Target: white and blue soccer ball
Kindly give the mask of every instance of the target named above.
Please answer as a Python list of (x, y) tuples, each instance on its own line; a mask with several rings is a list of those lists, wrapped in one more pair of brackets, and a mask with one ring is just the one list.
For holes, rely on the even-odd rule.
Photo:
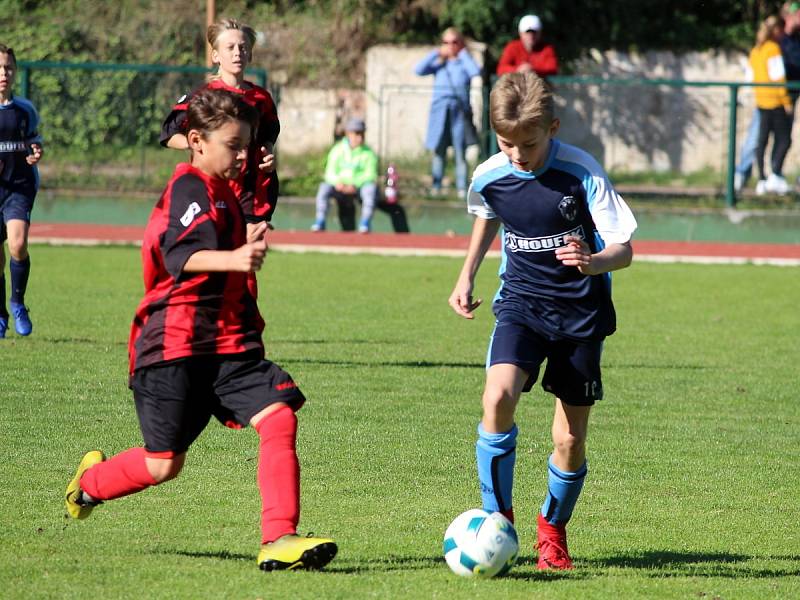
[(488, 578), (504, 574), (509, 571), (516, 561), (519, 547), (517, 534), (511, 522), (499, 512), (490, 513), (481, 509), (471, 509), (461, 514), (452, 521), (445, 533), (443, 547), (446, 562), (452, 571), (459, 576)]

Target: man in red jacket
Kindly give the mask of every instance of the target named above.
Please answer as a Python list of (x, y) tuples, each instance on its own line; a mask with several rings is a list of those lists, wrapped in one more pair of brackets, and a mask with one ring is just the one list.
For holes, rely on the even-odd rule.
[(519, 32), (519, 39), (510, 41), (504, 49), (497, 68), (497, 75), (513, 72), (520, 72), (533, 71), (541, 77), (558, 74), (558, 61), (554, 47), (542, 41), (542, 24), (540, 18), (535, 15), (525, 15), (520, 20), (518, 28)]

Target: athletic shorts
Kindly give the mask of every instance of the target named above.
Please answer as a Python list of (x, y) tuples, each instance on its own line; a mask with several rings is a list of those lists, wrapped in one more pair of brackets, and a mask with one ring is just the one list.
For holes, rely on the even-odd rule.
[(542, 386), (544, 390), (553, 394), (567, 404), (577, 406), (590, 406), (603, 397), (600, 363), (603, 344), (602, 340), (582, 342), (561, 339), (557, 340), (549, 339), (524, 324), (513, 321), (497, 321), (490, 343), (487, 359), (487, 368), (495, 364), (514, 364), (530, 374), (522, 392), (529, 392), (538, 378), (539, 370), (542, 363), (547, 360)]
[(134, 393), (134, 399), (146, 450), (155, 453), (179, 454), (186, 451), (203, 430), (213, 415), (228, 427), (239, 429), (248, 425), (251, 418), (269, 405), (279, 402), (287, 403), (295, 412), (304, 404), (305, 398), (288, 373), (272, 362), (246, 354), (225, 356), (193, 357), (141, 368), (134, 373), (130, 385)]
[(11, 192), (4, 199), (0, 201), (0, 232), (0, 243), (7, 239), (6, 223), (10, 220), (21, 220), (30, 223), (32, 210), (35, 197), (35, 192), (28, 194), (16, 192)]

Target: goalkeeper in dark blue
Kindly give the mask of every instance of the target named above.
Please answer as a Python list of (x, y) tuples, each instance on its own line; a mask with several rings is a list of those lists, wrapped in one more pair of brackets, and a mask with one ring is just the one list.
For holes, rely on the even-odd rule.
[(468, 196), (468, 211), (476, 217), (466, 258), (449, 302), (456, 313), (470, 320), (482, 300), (473, 298), (474, 278), (497, 233), (501, 231), (502, 260), (500, 270), (501, 284), (492, 304), (496, 322), (488, 350), (482, 421), (479, 425), (476, 456), (484, 510), (499, 511), (514, 521), (512, 496), (517, 430), (514, 413), (522, 392), (530, 391), (546, 361), (541, 386), (556, 398), (552, 432), (554, 449), (548, 460), (548, 490), (537, 520), (538, 567), (542, 569), (571, 569), (573, 565), (567, 548), (566, 529), (587, 474), (585, 445), (590, 409), (603, 395), (600, 361), (604, 339), (615, 331), (616, 321), (611, 295), (610, 271), (628, 267), (632, 260), (631, 238), (636, 228), (635, 218), (622, 198), (614, 191), (604, 171), (590, 155), (555, 138), (560, 122), (554, 115), (553, 97), (545, 82), (533, 73), (512, 73), (500, 78), (490, 96), (490, 118), (501, 151), (476, 168)]

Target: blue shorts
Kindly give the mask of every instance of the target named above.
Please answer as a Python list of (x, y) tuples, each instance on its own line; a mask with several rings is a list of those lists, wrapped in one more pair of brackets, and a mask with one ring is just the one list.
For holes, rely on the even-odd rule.
[(547, 338), (526, 325), (512, 320), (498, 320), (492, 335), (487, 357), (487, 368), (496, 364), (514, 364), (530, 374), (522, 392), (530, 391), (538, 377), (540, 367), (546, 358), (547, 364), (542, 382), (542, 389), (553, 394), (567, 404), (578, 406), (590, 406), (603, 397), (600, 363), (603, 340), (590, 340), (579, 342), (563, 339), (555, 340)]
[(21, 220), (27, 223), (30, 223), (33, 206), (36, 193), (37, 192), (33, 191), (29, 194), (17, 192), (12, 192), (7, 195), (4, 200), (0, 201), (0, 215), (2, 215), (2, 219), (0, 219), (0, 242), (7, 240), (6, 223), (10, 220)]

